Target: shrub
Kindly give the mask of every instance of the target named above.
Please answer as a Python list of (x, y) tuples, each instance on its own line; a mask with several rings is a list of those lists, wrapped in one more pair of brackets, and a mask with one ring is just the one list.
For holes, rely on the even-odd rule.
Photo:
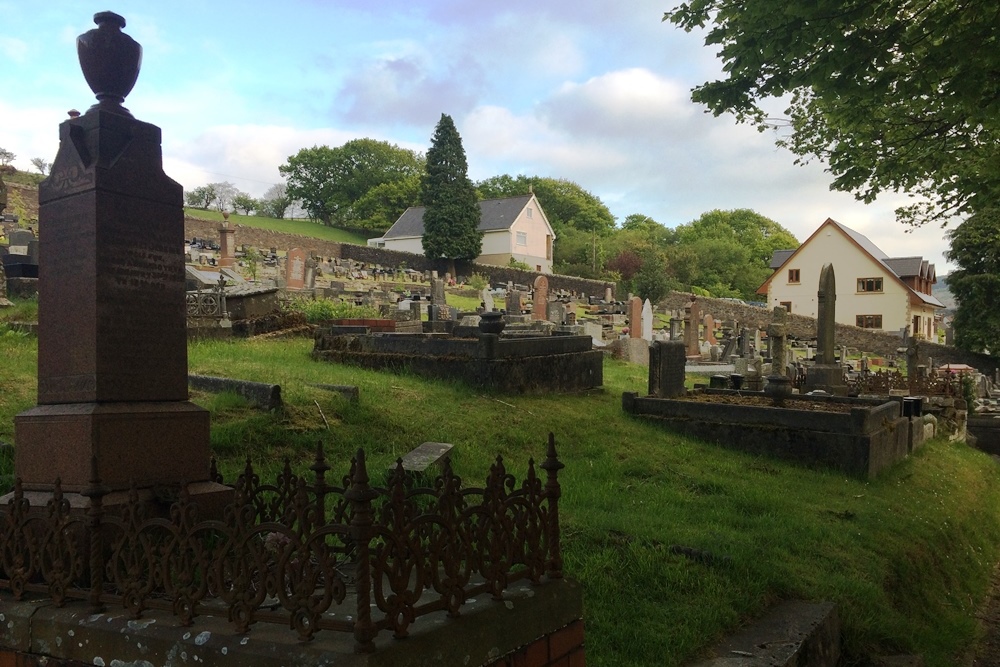
[(285, 310), (303, 313), (307, 322), (313, 324), (343, 318), (376, 318), (380, 315), (377, 309), (371, 306), (359, 306), (352, 303), (328, 299), (312, 299), (300, 297), (296, 297), (284, 303)]
[(479, 291), (489, 286), (489, 277), (478, 273), (473, 273), (468, 281), (468, 286), (478, 291)]

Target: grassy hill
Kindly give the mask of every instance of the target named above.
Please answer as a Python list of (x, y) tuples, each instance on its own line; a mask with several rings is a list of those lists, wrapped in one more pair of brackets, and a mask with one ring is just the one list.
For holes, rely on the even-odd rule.
[[(311, 222), (307, 220), (295, 220), (241, 215), (234, 213), (229, 218), (231, 224), (237, 224), (284, 233), (296, 234), (329, 241), (362, 245), (366, 245), (368, 237), (356, 233)], [(193, 218), (221, 222), (223, 218), (221, 212), (190, 208), (185, 208), (185, 215)], [(378, 235), (373, 232), (373, 237)]]
[[(472, 484), (480, 484), (498, 453), (520, 481), (529, 457), (542, 458), (548, 431), (553, 432), (566, 468), (561, 474), (565, 572), (583, 583), (589, 665), (681, 665), (727, 632), (782, 598), (831, 599), (840, 606), (848, 665), (862, 664), (872, 654), (922, 653), (928, 666), (958, 665), (977, 633), (976, 614), (1000, 548), (1000, 489), (997, 462), (962, 443), (935, 441), (873, 482), (723, 450), (715, 445), (674, 435), (656, 424), (627, 417), (619, 407), (622, 391), (645, 391), (646, 368), (607, 359), (604, 390), (576, 395), (492, 395), (456, 384), (311, 361), (311, 340), (196, 342), (189, 347), (190, 372), (280, 383), (287, 407), (275, 414), (257, 412), (232, 395), (193, 394), (194, 400), (212, 411), (212, 445), (227, 480), (233, 480), (248, 455), (271, 475), (286, 455), (298, 471), (306, 470), (317, 440), (324, 441), (335, 479), (344, 473), (354, 448), (365, 447), (371, 471), (385, 469), (394, 459), (423, 441), (452, 442), (457, 473)], [(0, 379), (0, 441), (12, 441), (12, 416), (35, 403), (36, 340), (0, 329), (0, 356), (6, 360)], [(315, 383), (357, 385), (361, 396), (357, 404), (309, 385)], [(674, 552), (673, 544), (713, 555), (697, 561)]]
[(957, 302), (948, 285), (948, 275), (938, 276), (936, 284), (933, 287), (933, 295), (940, 300), (947, 310), (954, 311), (957, 307)]

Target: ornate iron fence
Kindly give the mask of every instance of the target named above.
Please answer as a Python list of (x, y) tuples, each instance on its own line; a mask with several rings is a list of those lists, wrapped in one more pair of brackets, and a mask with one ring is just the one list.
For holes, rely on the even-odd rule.
[(95, 474), (85, 493), (90, 505), (85, 513), (71, 511), (58, 482), (46, 507), (31, 507), (18, 480), (0, 524), (0, 591), (9, 591), (17, 601), (30, 592), (44, 595), (60, 606), (71, 600), (86, 600), (95, 614), (110, 606), (124, 607), (134, 619), (151, 609), (171, 612), (184, 625), (192, 625), (199, 616), (226, 617), (241, 634), (257, 621), (288, 624), (306, 641), (322, 630), (353, 632), (358, 651), (373, 652), (375, 635), (388, 629), (400, 639), (419, 616), (442, 610), (456, 618), (465, 600), (487, 593), (498, 601), (509, 584), (524, 579), (536, 584), (563, 576), (558, 513), (560, 462), (550, 433), (542, 482), (532, 459), (519, 486), (498, 456), (482, 488), (466, 488), (447, 462), (430, 487), (410, 488), (400, 461), (385, 488), (371, 486), (363, 451), (359, 449), (339, 487), (326, 483), (327, 463), (319, 447), (309, 478), (295, 475), (287, 463), (273, 484), (263, 484), (249, 463), (233, 489), (234, 496), (221, 518), (198, 519), (199, 509), (184, 487), (166, 517), (151, 516), (135, 490), (119, 512), (103, 507), (107, 492)]
[(853, 393), (862, 394), (888, 395), (890, 390), (903, 390), (913, 395), (924, 396), (961, 396), (961, 377), (956, 375), (938, 376), (932, 375), (910, 378), (900, 372), (880, 370), (873, 372), (860, 373), (852, 377), (847, 377), (847, 382)]

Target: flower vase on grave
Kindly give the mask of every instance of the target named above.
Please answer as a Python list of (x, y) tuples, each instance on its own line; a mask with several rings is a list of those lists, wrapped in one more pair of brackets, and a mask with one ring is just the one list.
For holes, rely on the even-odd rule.
[(480, 314), (479, 329), (482, 333), (499, 335), (505, 328), (506, 322), (501, 311), (488, 311)]

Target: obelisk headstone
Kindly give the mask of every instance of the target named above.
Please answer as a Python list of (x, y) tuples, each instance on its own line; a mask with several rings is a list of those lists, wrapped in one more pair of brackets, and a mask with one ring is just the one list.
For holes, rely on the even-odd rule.
[(122, 31), (126, 20), (109, 11), (94, 16), (99, 27), (78, 37), (78, 51), (84, 75), (100, 101), (81, 116), (64, 121), (60, 126), (60, 145), (49, 176), (39, 186), (39, 224), (40, 248), (38, 355), (38, 406), (15, 416), (16, 470), (27, 490), (48, 491), (58, 476), (65, 492), (78, 492), (87, 488), (93, 456), (101, 482), (112, 490), (127, 490), (133, 481), (140, 488), (200, 481), (209, 486), (209, 412), (188, 401), (183, 208), (183, 187), (163, 174), (159, 127), (137, 120), (121, 105), (137, 79), (142, 48)]
[(835, 344), (835, 333), (836, 319), (835, 315), (836, 287), (834, 268), (832, 264), (825, 264), (821, 269), (817, 299), (817, 335), (818, 347), (815, 364), (807, 370), (806, 387), (808, 391), (820, 390), (839, 395), (846, 395), (847, 389), (843, 376), (843, 368), (836, 363)]
[(229, 212), (224, 210), (223, 215), (224, 220), (219, 229), (220, 239), (220, 255), (219, 266), (223, 268), (232, 268), (235, 264), (235, 245), (234, 236), (235, 230), (229, 226)]
[(792, 392), (791, 383), (787, 373), (787, 309), (782, 306), (778, 306), (773, 309), (771, 322), (767, 328), (768, 339), (772, 361), (771, 370), (764, 388), (765, 392), (779, 400)]

